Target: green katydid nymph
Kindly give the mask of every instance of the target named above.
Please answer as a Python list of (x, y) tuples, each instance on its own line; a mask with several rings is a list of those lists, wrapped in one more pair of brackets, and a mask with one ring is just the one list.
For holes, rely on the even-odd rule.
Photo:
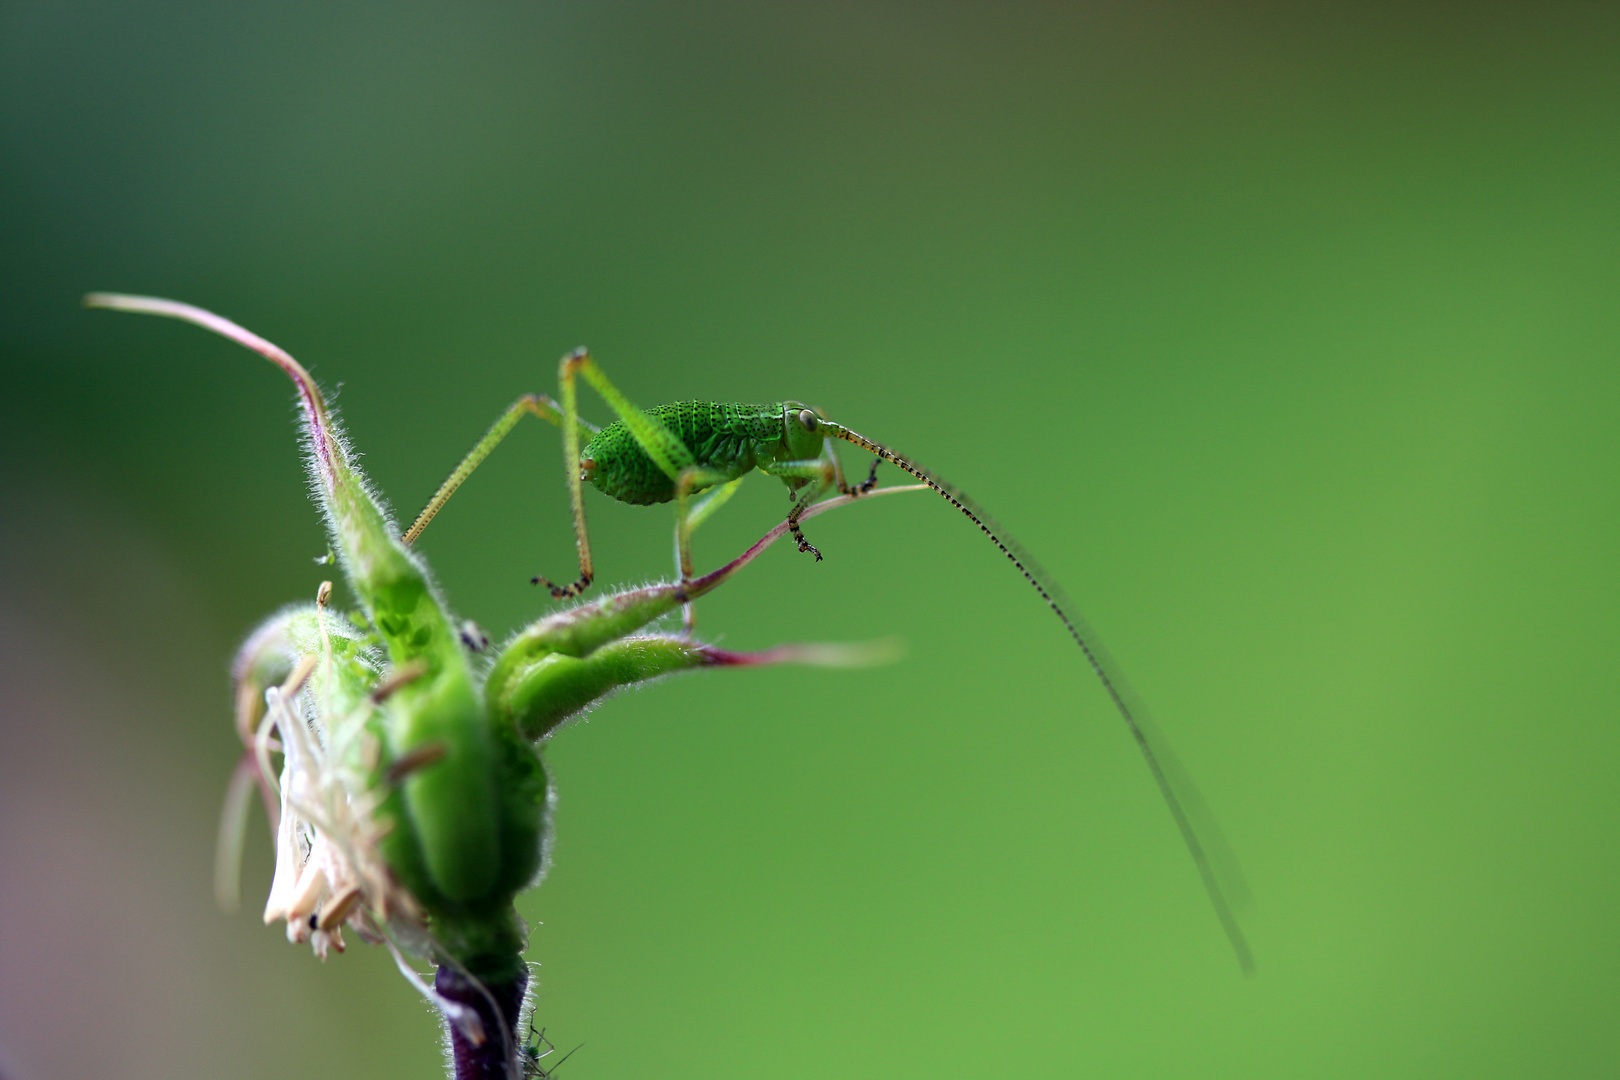
[[(550, 851), (552, 788), (540, 748), (563, 726), (614, 693), (679, 672), (796, 664), (826, 667), (864, 666), (893, 656), (874, 644), (798, 643), (739, 653), (694, 640), (692, 607), (785, 535), (821, 561), (800, 525), (832, 508), (903, 491), (934, 490), (975, 524), (1015, 566), (1062, 622), (1125, 721), (1177, 825), (1242, 966), (1251, 969), (1249, 952), (1231, 911), (1217, 831), (1112, 663), (1053, 582), (975, 503), (933, 473), (798, 401), (753, 405), (688, 402), (643, 411), (627, 401), (582, 349), (560, 362), (560, 404), (538, 393), (522, 397), (501, 416), (403, 535), (359, 465), (357, 455), (309, 371), (275, 344), (202, 307), (151, 297), (92, 293), (88, 306), (174, 318), (208, 329), (269, 359), (295, 385), (312, 494), (327, 524), (328, 562), (336, 561), (359, 607), (343, 616), (331, 611), (332, 583), (323, 582), (313, 602), (283, 606), (247, 637), (233, 667), (235, 727), (244, 749), (228, 786), (219, 837), (217, 896), (227, 909), (237, 903), (241, 844), (253, 788), (263, 796), (277, 863), (263, 917), (322, 956), (344, 949), (343, 929), (392, 951), (403, 975), (441, 1011), (457, 1080), (540, 1074), (541, 1046), (519, 1040), (526, 990), (528, 929), (513, 901), (543, 875)], [(584, 483), (629, 504), (675, 504), (676, 580), (616, 590), (544, 615), (493, 648), (479, 630), (453, 615), (422, 554), (409, 547), (458, 487), (526, 413), (559, 425), (579, 559), (579, 578), (563, 586), (535, 577), (559, 599), (576, 598), (595, 579), (585, 515)], [(755, 468), (784, 482), (792, 503), (786, 518), (733, 560), (699, 577), (692, 574), (691, 536)], [(617, 421), (600, 430), (579, 418), (576, 382), (582, 376), (610, 404)], [(873, 455), (871, 472), (858, 484), (846, 480), (834, 447), (841, 439)], [(921, 483), (877, 487), (878, 462), (888, 462)], [(681, 608), (685, 633), (662, 633), (655, 623)], [(431, 986), (406, 954), (437, 965)]]
[[(1244, 972), (1253, 971), (1252, 955), (1232, 909), (1242, 882), (1213, 821), (1120, 672), (1058, 585), (1003, 528), (958, 488), (907, 458), (798, 401), (755, 404), (690, 401), (639, 409), (617, 389), (584, 348), (566, 355), (559, 364), (560, 403), (540, 394), (526, 395), (513, 404), (458, 466), (403, 536), (411, 544), (463, 481), (527, 412), (561, 428), (566, 476), (579, 557), (579, 577), (565, 586), (535, 575), (558, 600), (577, 596), (589, 587), (595, 577), (583, 499), (584, 482), (619, 501), (639, 505), (675, 502), (675, 536), (680, 584), (693, 582), (691, 535), (755, 469), (784, 481), (793, 504), (784, 523), (802, 552), (823, 559), (799, 528), (802, 515), (830, 490), (852, 499), (873, 492), (880, 461), (901, 469), (962, 513), (1001, 551), (1057, 617), (1104, 688), (1143, 757), (1196, 866), (1205, 889)], [(579, 418), (576, 378), (584, 377), (618, 417), (601, 429)], [(848, 482), (834, 448), (835, 440), (847, 441), (874, 456), (864, 481)], [(686, 633), (693, 631), (692, 604), (683, 604)]]

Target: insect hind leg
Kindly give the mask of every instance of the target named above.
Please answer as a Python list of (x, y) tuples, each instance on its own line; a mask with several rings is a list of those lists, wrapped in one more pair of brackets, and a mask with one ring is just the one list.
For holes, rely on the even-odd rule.
[(594, 577), (582, 491), (576, 376), (582, 378), (592, 386), (630, 431), (641, 448), (672, 481), (678, 481), (683, 471), (694, 469), (696, 464), (689, 449), (653, 416), (638, 409), (608, 380), (586, 349), (579, 348), (563, 357), (559, 365), (559, 380), (563, 412), (564, 463), (580, 563), (580, 577), (570, 585), (560, 586), (538, 575), (531, 582), (548, 586), (554, 598), (563, 599), (579, 595), (591, 584)]
[[(567, 422), (566, 413), (560, 405), (544, 394), (525, 394), (509, 407), (443, 483), (403, 536), (402, 543), (411, 545), (461, 485), (526, 414), (534, 415), (560, 428)], [(599, 429), (576, 416), (572, 421), (585, 436), (593, 435)]]

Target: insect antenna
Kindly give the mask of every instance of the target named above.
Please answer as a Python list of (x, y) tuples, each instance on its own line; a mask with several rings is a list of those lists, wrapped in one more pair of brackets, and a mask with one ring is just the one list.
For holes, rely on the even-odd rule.
[(1107, 692), (1140, 751), (1179, 830), (1221, 924), (1246, 976), (1254, 972), (1253, 956), (1234, 913), (1234, 903), (1248, 898), (1241, 876), (1214, 819), (1147, 712), (1104, 647), (1056, 582), (1001, 526), (956, 486), (886, 447), (841, 425), (818, 418), (815, 429), (853, 444), (915, 477), (948, 501), (978, 527), (1014, 565), (1063, 624)]

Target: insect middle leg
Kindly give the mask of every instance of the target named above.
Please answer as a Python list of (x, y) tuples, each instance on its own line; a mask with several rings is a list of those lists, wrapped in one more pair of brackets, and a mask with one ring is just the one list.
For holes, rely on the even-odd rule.
[[(723, 475), (699, 468), (683, 470), (677, 482), (675, 537), (676, 565), (680, 583), (684, 588), (693, 578), (693, 563), (691, 551), (691, 534), (733, 495), (742, 482), (742, 476), (728, 482)], [(695, 612), (693, 603), (688, 600), (683, 605), (683, 633), (689, 638), (695, 628)], [(691, 499), (693, 489), (712, 486), (695, 503)]]

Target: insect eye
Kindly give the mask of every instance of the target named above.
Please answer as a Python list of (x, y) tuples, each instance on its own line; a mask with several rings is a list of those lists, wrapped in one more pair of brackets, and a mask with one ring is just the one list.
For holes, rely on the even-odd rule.
[(817, 423), (817, 419), (814, 413), (808, 409), (803, 409), (798, 414), (798, 420), (805, 429), (812, 432), (816, 430)]

